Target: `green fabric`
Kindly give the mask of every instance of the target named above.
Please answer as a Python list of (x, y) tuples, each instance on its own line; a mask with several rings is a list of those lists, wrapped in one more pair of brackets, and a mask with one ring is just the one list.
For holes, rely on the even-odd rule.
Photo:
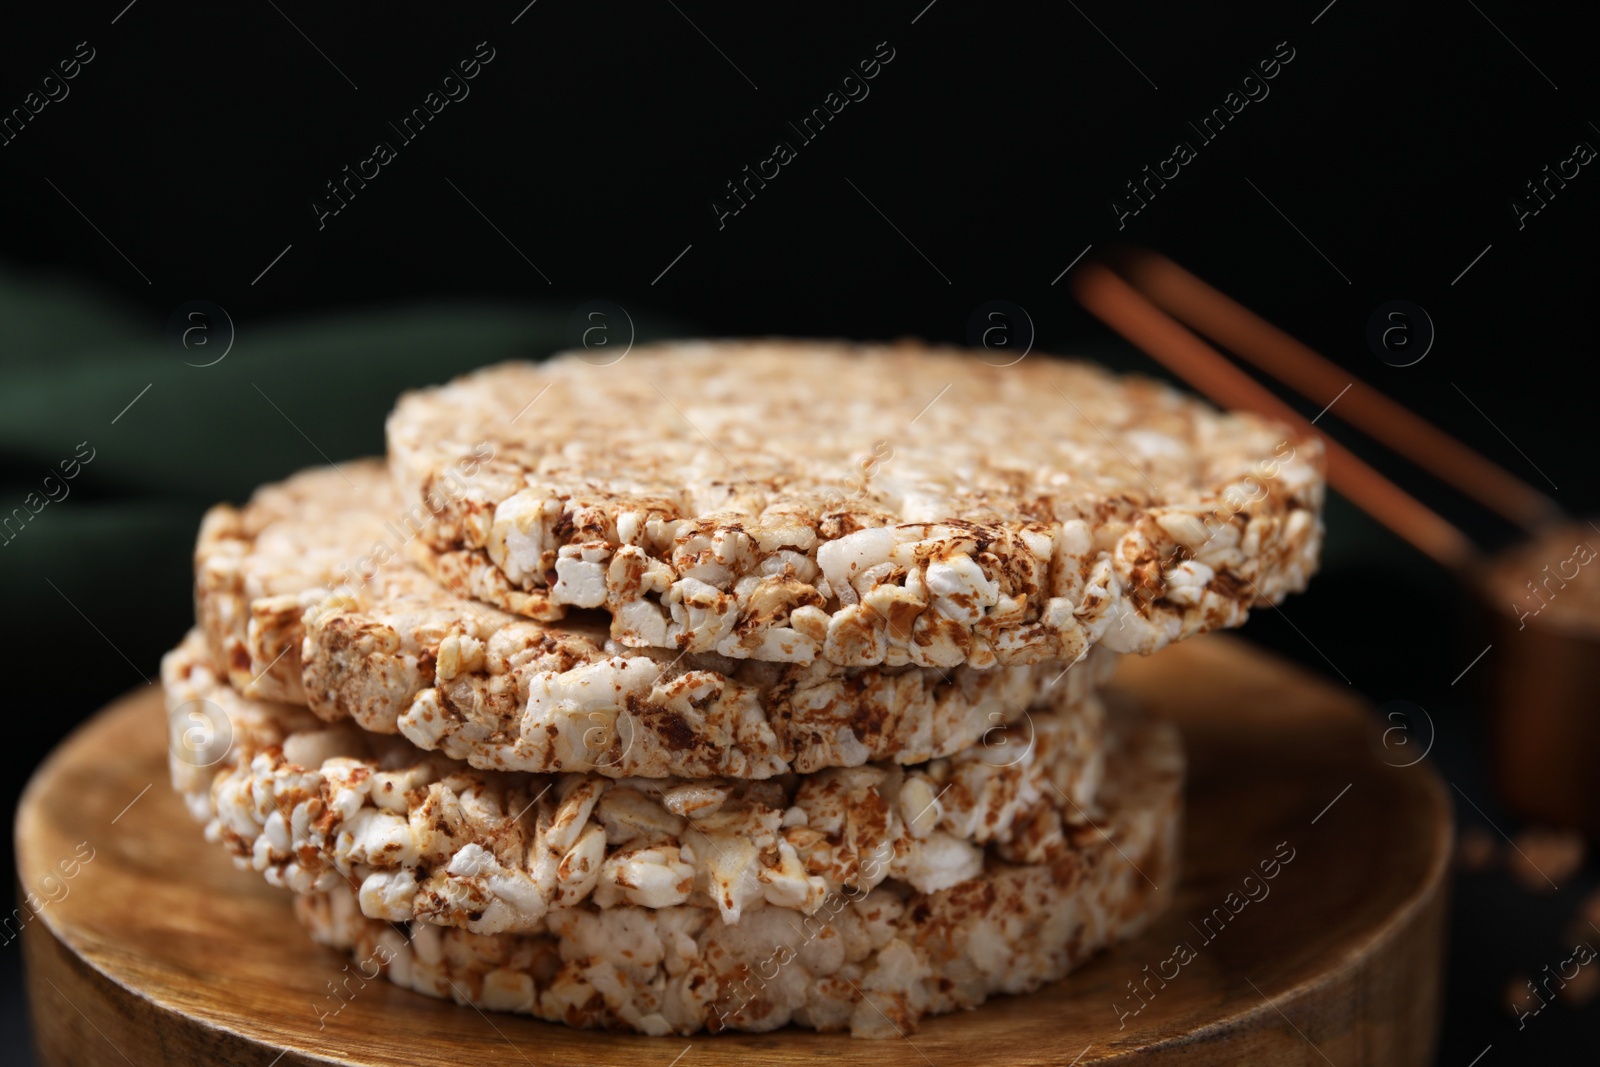
[[(26, 641), (48, 633), (59, 650), (61, 635), (92, 655), (119, 659), (107, 639), (150, 675), (157, 656), (180, 636), (189, 619), (189, 555), (199, 516), (217, 500), (243, 501), (256, 485), (323, 462), (382, 453), (384, 419), (400, 391), (445, 380), (472, 367), (513, 358), (540, 358), (568, 346), (568, 308), (463, 302), (422, 304), (268, 322), (236, 321), (236, 342), (219, 364), (196, 368), (221, 349), (186, 351), (165, 338), (165, 322), (136, 315), (75, 285), (0, 269), (0, 519), (13, 519), (0, 541), (0, 591), (7, 608), (9, 635)], [(681, 329), (635, 317), (639, 342), (682, 333)], [(94, 457), (63, 485), (60, 464), (91, 450)], [(127, 684), (137, 680), (132, 669), (118, 668)], [(79, 612), (106, 636), (96, 636)]]
[[(0, 450), (11, 467), (54, 466), (86, 438), (97, 452), (89, 469), (98, 484), (187, 499), (237, 498), (259, 482), (281, 477), (295, 468), (382, 451), (382, 421), (401, 390), (444, 380), (474, 366), (514, 358), (539, 358), (565, 345), (566, 315), (488, 305), (452, 305), (396, 309), (269, 324), (238, 323), (236, 343), (220, 364), (197, 368), (183, 362), (198, 357), (154, 337), (156, 327), (111, 343), (87, 326), (78, 332), (93, 344), (77, 351), (28, 350), (42, 333), (25, 313), (9, 315), (0, 330), (0, 350), (7, 352), (4, 393), (0, 398)], [(125, 414), (118, 415), (149, 384), (150, 388)]]

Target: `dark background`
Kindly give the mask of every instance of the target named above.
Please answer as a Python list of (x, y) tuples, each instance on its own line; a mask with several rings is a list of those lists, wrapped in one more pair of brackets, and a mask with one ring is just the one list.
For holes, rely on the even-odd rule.
[[(1026, 308), (1042, 351), (1080, 353), (1154, 373), (1153, 364), (1111, 341), (1055, 280), (1080, 253), (1126, 240), (1161, 250), (1582, 514), (1594, 514), (1592, 261), (1600, 178), (1591, 164), (1520, 231), (1510, 200), (1581, 140), (1598, 146), (1593, 15), (1575, 5), (1533, 7), (1492, 0), (1426, 3), (1074, 4), (708, 5), (701, 0), (631, 4), (318, 5), (250, 0), (235, 9), (117, 0), (9, 11), (0, 41), (0, 112), (8, 112), (86, 40), (95, 57), (0, 153), (0, 511), (9, 511), (83, 439), (97, 451), (67, 500), (50, 506), (0, 553), (6, 681), (5, 824), (30, 768), (91, 710), (149, 675), (189, 622), (188, 549), (202, 508), (306, 465), (380, 450), (382, 417), (396, 392), (490, 360), (568, 345), (572, 311), (596, 298), (624, 307), (643, 337), (681, 332), (965, 341), (973, 310), (995, 298)], [(1323, 578), (1279, 612), (1259, 612), (1245, 633), (1372, 698), (1419, 702), (1440, 726), (1434, 759), (1508, 832), (1522, 825), (1492, 801), (1474, 671), (1449, 684), (1480, 647), (1448, 579), (1424, 558), (1335, 500)], [(1566, 955), (1561, 929), (1597, 876), (1593, 865), (1556, 895), (1529, 897), (1500, 873), (1458, 875), (1443, 1064), (1543, 1062), (1584, 1047), (1600, 1011), (1554, 1007), (1520, 1032), (1498, 1004), (1507, 980)], [(1372, 309), (1398, 297), (1425, 307), (1439, 336), (1422, 363), (1399, 369), (1378, 360), (1363, 338)], [(1321, 424), (1494, 548), (1514, 532), (1340, 427), (1335, 413)], [(1295, 56), (1215, 142), (1203, 147), (1183, 123), (1210, 109), (1282, 41)], [(811, 145), (788, 129), (886, 40), (895, 56)], [(389, 129), (483, 41), (494, 60), (408, 145)], [(1183, 137), (1200, 151), (1120, 233), (1111, 200)], [(799, 156), (720, 229), (710, 203), (784, 138)], [(310, 203), (384, 139), (398, 156), (320, 230)], [(212, 319), (214, 347), (183, 350), (164, 334), (175, 309), (195, 299), (226, 309), (235, 345), (214, 367), (226, 327)], [(0, 947), (9, 1055), (23, 1056), (19, 948)]]

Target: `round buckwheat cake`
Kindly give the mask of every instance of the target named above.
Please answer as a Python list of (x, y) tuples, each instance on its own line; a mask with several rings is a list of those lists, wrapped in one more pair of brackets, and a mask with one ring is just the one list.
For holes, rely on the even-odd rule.
[(326, 721), (352, 720), (370, 731), (402, 734), (418, 745), (487, 769), (525, 771), (593, 770), (613, 776), (720, 775), (755, 778), (884, 760), (916, 764), (957, 752), (1036, 705), (1080, 701), (1109, 675), (1115, 655), (1095, 650), (1069, 671), (1058, 662), (986, 670), (757, 662), (701, 653), (629, 648), (610, 640), (598, 612), (575, 612), (557, 623), (528, 620), (452, 593), (420, 571), (407, 557), (407, 544), (424, 520), (422, 505), (406, 509), (380, 464), (364, 460), (337, 468), (316, 468), (259, 490), (245, 507), (216, 506), (203, 519), (195, 555), (197, 614), (212, 657), (242, 694), (306, 706)]
[(484, 933), (536, 929), (548, 910), (590, 901), (598, 907), (691, 905), (717, 910), (728, 923), (765, 904), (810, 914), (846, 887), (863, 892), (890, 878), (929, 893), (975, 876), (982, 869), (984, 845), (1006, 859), (1042, 863), (1064, 849), (1075, 824), (1089, 817), (1103, 772), (1103, 709), (1098, 697), (997, 730), (981, 744), (916, 767), (877, 764), (755, 781), (725, 778), (608, 778), (595, 774), (541, 775), (484, 771), (347, 723), (328, 726), (296, 707), (242, 698), (208, 666), (200, 639), (193, 637), (163, 660), (163, 680), (172, 719), (181, 729), (197, 707), (216, 736), (233, 735), (231, 752), (174, 745), (171, 760), (174, 782), (211, 839), (225, 845), (240, 865), (262, 871), (270, 882), (304, 892), (349, 882), (368, 917), (391, 921), (422, 919)]
[(735, 924), (720, 923), (707, 908), (571, 907), (551, 910), (535, 934), (483, 936), (417, 921), (404, 928), (364, 916), (349, 888), (339, 887), (297, 898), (295, 912), (317, 941), (347, 951), (370, 978), (381, 968), (396, 985), (488, 1009), (516, 1011), (575, 1026), (634, 1030), (656, 1035), (728, 1030), (768, 1031), (787, 1024), (873, 1037), (904, 1036), (922, 1016), (976, 1006), (993, 993), (1025, 993), (1059, 977), (1097, 951), (1140, 931), (1168, 904), (1177, 876), (1182, 776), (1182, 755), (1171, 726), (1117, 724), (1097, 823), (1069, 829), (1069, 845), (1035, 865), (1010, 865), (991, 850), (980, 874), (925, 895), (893, 880), (867, 892), (840, 893), (808, 918), (773, 907), (750, 910)]
[(1221, 413), (1162, 384), (1042, 356), (1002, 368), (957, 350), (761, 341), (675, 344), (635, 350), (621, 363), (600, 368), (569, 354), (542, 364), (504, 364), (402, 397), (386, 424), (391, 467), (408, 500), (425, 505), (425, 565), (471, 595), (532, 618), (555, 618), (569, 607), (608, 609), (613, 639), (625, 644), (771, 661), (981, 667), (1075, 660), (1095, 642), (1117, 651), (1148, 653), (1185, 636), (1242, 622), (1249, 608), (1304, 588), (1321, 546), (1321, 444), (1251, 414)]

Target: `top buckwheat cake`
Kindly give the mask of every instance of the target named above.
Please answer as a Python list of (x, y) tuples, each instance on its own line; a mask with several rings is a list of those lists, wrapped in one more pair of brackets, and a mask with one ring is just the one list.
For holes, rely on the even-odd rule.
[(1114, 651), (1149, 653), (1177, 639), (1242, 622), (1249, 608), (1304, 588), (1321, 546), (1322, 447), (1256, 415), (1219, 412), (1162, 384), (1042, 356), (999, 368), (970, 353), (922, 348), (764, 341), (674, 344), (635, 350), (613, 366), (593, 366), (572, 353), (541, 364), (504, 364), (402, 398), (386, 424), (391, 469), (408, 500), (426, 505), (422, 561), (436, 577), (504, 609), (538, 619), (559, 618), (570, 607), (607, 609), (613, 638), (621, 644), (778, 662), (940, 667), (1072, 662), (1096, 642)]

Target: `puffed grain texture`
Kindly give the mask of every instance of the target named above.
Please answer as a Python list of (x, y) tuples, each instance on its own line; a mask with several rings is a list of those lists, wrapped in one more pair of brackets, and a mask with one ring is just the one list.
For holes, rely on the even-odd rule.
[(1315, 567), (1322, 537), (1323, 458), (1320, 444), (1252, 414), (1221, 413), (1162, 384), (1039, 355), (1002, 368), (953, 350), (790, 341), (682, 343), (633, 350), (622, 362), (599, 368), (573, 353), (541, 364), (508, 363), (403, 396), (386, 424), (391, 468), (408, 501), (427, 504), (420, 556), (432, 573), (481, 600), (539, 619), (580, 607), (608, 610), (611, 636), (621, 644), (771, 661), (981, 667), (1075, 660), (1091, 645), (1144, 654), (1194, 634), (1242, 623), (1250, 607), (1302, 589)]
[(485, 936), (414, 922), (406, 929), (364, 917), (345, 888), (297, 898), (295, 913), (317, 941), (347, 951), (369, 978), (381, 971), (397, 985), (485, 1009), (521, 1012), (572, 1026), (679, 1035), (725, 1030), (769, 1031), (788, 1024), (867, 1037), (895, 1037), (914, 1032), (920, 1017), (976, 1006), (995, 993), (1026, 993), (1065, 974), (1099, 950), (1139, 933), (1168, 904), (1177, 873), (1183, 760), (1174, 730), (1168, 726), (1120, 724), (1101, 801), (1100, 829), (1076, 828), (1070, 847), (1043, 863), (1014, 866), (991, 854), (981, 874), (927, 895), (892, 881), (865, 893), (835, 895), (827, 907), (798, 923), (775, 907), (753, 911), (733, 925), (716, 922), (711, 912), (693, 907), (600, 909), (587, 905), (550, 912), (537, 934)]
[(200, 701), (216, 722), (235, 724), (232, 748), (201, 768), (177, 746), (170, 755), (174, 782), (210, 839), (225, 846), (240, 867), (260, 871), (270, 883), (305, 892), (345, 884), (357, 889), (364, 915), (389, 921), (420, 919), (484, 933), (537, 929), (548, 911), (587, 901), (599, 907), (690, 905), (709, 909), (727, 923), (767, 906), (810, 915), (839, 891), (865, 891), (892, 878), (927, 893), (959, 882), (981, 870), (985, 846), (1003, 858), (1040, 862), (1060, 853), (1094, 806), (1104, 764), (1104, 710), (1096, 696), (1075, 707), (1027, 716), (962, 752), (913, 767), (881, 763), (757, 781), (723, 778), (608, 778), (594, 773), (547, 775), (483, 771), (347, 723), (328, 726), (299, 708), (243, 698), (218, 678), (197, 635), (163, 661), (163, 677), (174, 719)]
[(1115, 655), (1095, 649), (1069, 671), (1056, 662), (982, 670), (767, 662), (626, 646), (609, 639), (604, 618), (586, 610), (549, 623), (519, 617), (458, 594), (426, 576), (407, 558), (423, 521), (421, 504), (405, 508), (378, 462), (356, 461), (337, 468), (315, 468), (259, 490), (245, 507), (217, 506), (203, 520), (195, 554), (197, 614), (213, 656), (239, 692), (266, 700), (305, 704), (326, 721), (352, 720), (371, 732), (401, 733), (414, 743), (486, 769), (543, 772), (592, 770), (615, 776), (716, 775), (755, 778), (877, 761), (923, 763), (972, 745), (993, 727), (1015, 721), (1030, 707), (1078, 701), (1108, 677)]

